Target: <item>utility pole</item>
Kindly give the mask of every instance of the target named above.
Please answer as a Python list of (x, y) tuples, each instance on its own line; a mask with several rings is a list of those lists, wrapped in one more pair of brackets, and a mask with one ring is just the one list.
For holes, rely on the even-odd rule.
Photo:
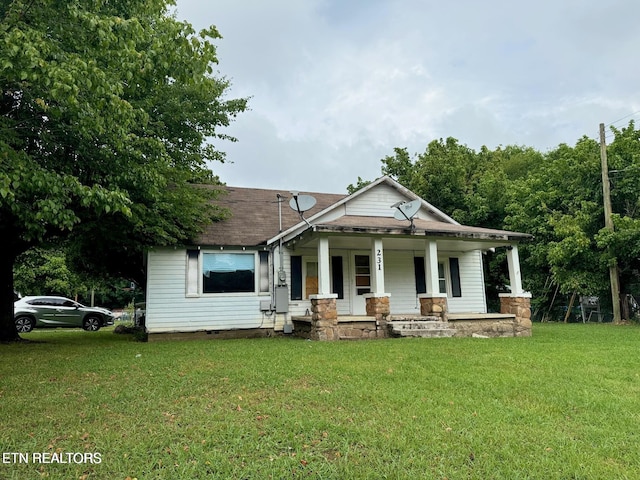
[[(614, 227), (612, 217), (612, 210), (610, 192), (610, 185), (608, 173), (608, 168), (605, 135), (605, 127), (602, 122), (600, 125), (600, 144), (604, 206), (605, 228), (610, 229), (613, 233)], [(614, 259), (614, 264), (609, 267), (609, 274), (610, 278), (613, 313), (613, 323), (621, 323), (620, 294), (617, 259)]]

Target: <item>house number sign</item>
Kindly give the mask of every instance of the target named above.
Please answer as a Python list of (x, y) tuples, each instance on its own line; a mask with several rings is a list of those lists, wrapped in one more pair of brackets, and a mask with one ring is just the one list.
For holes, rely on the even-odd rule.
[(383, 262), (382, 250), (381, 249), (377, 249), (376, 252), (376, 258), (377, 270), (381, 271), (382, 270)]

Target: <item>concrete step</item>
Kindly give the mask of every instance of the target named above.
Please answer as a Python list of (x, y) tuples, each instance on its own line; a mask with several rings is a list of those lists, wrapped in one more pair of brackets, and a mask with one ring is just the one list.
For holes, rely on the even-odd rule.
[(412, 314), (392, 314), (389, 319), (389, 321), (406, 322), (440, 322), (441, 317), (437, 316), (427, 316)]
[(450, 326), (448, 322), (438, 321), (398, 321), (394, 320), (388, 323), (394, 329), (402, 330), (425, 329), (434, 329), (449, 328)]
[(436, 338), (443, 337), (452, 337), (457, 331), (446, 322), (436, 321), (397, 321), (388, 322), (391, 334), (395, 336), (406, 337)]

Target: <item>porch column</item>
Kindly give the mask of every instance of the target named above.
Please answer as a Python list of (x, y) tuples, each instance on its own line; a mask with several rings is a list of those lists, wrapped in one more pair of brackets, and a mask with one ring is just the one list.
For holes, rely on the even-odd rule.
[(372, 291), (377, 294), (381, 294), (385, 292), (384, 270), (383, 247), (383, 243), (381, 238), (375, 238), (372, 245), (372, 273), (371, 277), (372, 281)]
[(376, 317), (376, 337), (387, 337), (387, 323), (390, 312), (390, 293), (385, 293), (384, 268), (384, 255), (382, 238), (374, 238), (372, 243), (371, 260), (371, 293), (365, 294), (364, 296), (366, 304), (366, 315)]
[(436, 317), (442, 321), (446, 321), (448, 308), (446, 294), (441, 294), (439, 290), (438, 258), (437, 255), (437, 245), (435, 240), (426, 240), (425, 259), (426, 294), (418, 294), (421, 315), (429, 317)]
[(330, 273), (329, 266), (330, 262), (329, 249), (329, 241), (328, 237), (320, 237), (318, 241), (317, 253), (318, 261), (318, 295), (328, 295), (331, 293), (330, 288)]
[(514, 332), (515, 336), (531, 336), (532, 323), (531, 322), (531, 294), (523, 290), (522, 283), (518, 250), (517, 245), (507, 247), (507, 258), (511, 291), (508, 293), (500, 294), (501, 312), (502, 313), (515, 315), (515, 325)]
[(522, 295), (524, 292), (522, 285), (518, 248), (516, 245), (507, 248), (507, 258), (511, 292), (512, 295)]
[(337, 308), (336, 304), (337, 294), (331, 294), (330, 289), (330, 284), (329, 265), (330, 261), (329, 250), (329, 241), (328, 237), (320, 237), (318, 240), (317, 255), (318, 259), (318, 294), (310, 296), (312, 321), (311, 332), (311, 338), (317, 340), (338, 340), (339, 336), (337, 320)]
[(425, 257), (426, 293), (428, 295), (439, 294), (438, 258), (437, 255), (437, 245), (435, 240), (428, 240), (426, 243)]

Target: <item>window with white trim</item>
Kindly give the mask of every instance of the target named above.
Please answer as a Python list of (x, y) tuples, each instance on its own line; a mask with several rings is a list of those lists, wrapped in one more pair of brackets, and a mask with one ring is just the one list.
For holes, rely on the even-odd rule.
[(446, 294), (450, 297), (462, 297), (459, 259), (456, 257), (450, 257), (447, 262), (439, 262), (438, 265), (439, 289), (440, 293)]
[(269, 293), (269, 255), (268, 251), (252, 252), (202, 252), (198, 250), (187, 250), (186, 267), (186, 296), (214, 293)]
[(439, 288), (439, 292), (442, 294), (447, 294), (447, 277), (444, 263), (442, 262), (438, 262), (438, 274)]

